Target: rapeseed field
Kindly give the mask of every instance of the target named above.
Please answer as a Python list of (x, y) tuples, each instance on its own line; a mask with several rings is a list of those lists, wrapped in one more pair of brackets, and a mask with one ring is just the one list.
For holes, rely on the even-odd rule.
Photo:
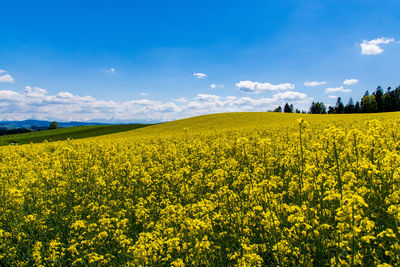
[(93, 138), (36, 144), (0, 147), (0, 266), (101, 266), (105, 265), (146, 266), (259, 266), (336, 265), (399, 266), (400, 257), (400, 113), (341, 115), (278, 114), (273, 113), (233, 113), (202, 116), (148, 127), (133, 131)]

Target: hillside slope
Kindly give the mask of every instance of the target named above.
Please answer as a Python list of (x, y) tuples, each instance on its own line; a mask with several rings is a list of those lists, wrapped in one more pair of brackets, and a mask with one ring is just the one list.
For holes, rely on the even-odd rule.
[[(154, 125), (133, 131), (129, 131), (113, 135), (112, 138), (125, 137), (152, 138), (165, 138), (185, 135), (210, 134), (216, 134), (228, 131), (243, 131), (243, 132), (264, 130), (268, 129), (271, 130), (283, 127), (292, 127), (298, 125), (298, 119), (303, 118), (309, 123), (321, 127), (325, 127), (330, 124), (334, 124), (338, 126), (347, 126), (364, 124), (368, 121), (375, 119), (381, 121), (400, 121), (400, 112), (360, 114), (332, 114), (328, 115), (324, 114), (320, 115), (314, 114), (294, 114), (266, 112), (240, 112), (236, 113), (222, 113), (198, 116)], [(112, 136), (107, 135), (98, 138), (110, 138)]]
[(222, 113), (198, 116), (154, 125), (148, 124), (108, 125), (86, 126), (64, 128), (55, 130), (3, 136), (0, 137), (0, 145), (7, 145), (11, 143), (26, 144), (31, 143), (39, 143), (45, 140), (50, 141), (60, 141), (68, 138), (75, 139), (80, 139), (89, 141), (98, 139), (112, 141), (121, 138), (135, 138), (144, 139), (177, 137), (181, 136), (212, 135), (223, 133), (229, 131), (238, 131), (244, 133), (254, 131), (273, 130), (279, 128), (297, 127), (298, 119), (302, 118), (306, 120), (309, 124), (320, 127), (325, 127), (331, 124), (347, 127), (364, 124), (368, 121), (375, 119), (381, 121), (385, 121), (400, 122), (400, 112), (360, 114), (335, 114), (327, 115), (305, 114), (295, 114), (264, 112), (239, 112), (237, 113)]
[(52, 130), (40, 131), (28, 133), (9, 135), (0, 136), (0, 145), (17, 144), (39, 143), (45, 140), (50, 141), (56, 141), (69, 139), (79, 139), (110, 134), (133, 130), (148, 126), (148, 124), (127, 124), (125, 125), (106, 125), (84, 126), (71, 127), (67, 128), (63, 128)]

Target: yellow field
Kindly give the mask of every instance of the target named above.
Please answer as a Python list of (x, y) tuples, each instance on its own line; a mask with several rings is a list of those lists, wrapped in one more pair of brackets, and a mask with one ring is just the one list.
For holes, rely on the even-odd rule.
[(0, 265), (39, 265), (50, 266), (73, 265), (213, 266), (300, 265), (370, 265), (389, 264), (398, 267), (400, 259), (400, 113), (341, 115), (280, 114), (274, 113), (232, 113), (202, 116), (148, 127), (133, 131), (95, 138), (0, 148)]

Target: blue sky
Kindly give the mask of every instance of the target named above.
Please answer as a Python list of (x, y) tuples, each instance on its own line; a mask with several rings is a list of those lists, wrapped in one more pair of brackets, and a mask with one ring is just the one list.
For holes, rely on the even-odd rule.
[(398, 1), (278, 1), (86, 1), (22, 1), (2, 0), (0, 12), (0, 120), (20, 120), (25, 119), (117, 121), (129, 122), (170, 120), (208, 113), (238, 111), (266, 111), (288, 102), (301, 109), (308, 110), (311, 101), (322, 101), (326, 104), (334, 104), (338, 95), (346, 102), (351, 97), (358, 100), (366, 90), (372, 91), (379, 85), (396, 87), (400, 84), (398, 68), (400, 53), (400, 18)]

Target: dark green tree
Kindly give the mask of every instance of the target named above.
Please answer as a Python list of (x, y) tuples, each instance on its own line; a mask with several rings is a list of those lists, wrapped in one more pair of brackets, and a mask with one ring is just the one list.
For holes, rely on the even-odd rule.
[(389, 94), (390, 94), (390, 110), (388, 111), (396, 111), (398, 106), (398, 102), (396, 98), (396, 94), (395, 90), (391, 90)]
[(310, 107), (309, 113), (314, 114), (326, 114), (326, 107), (323, 102), (312, 102), (311, 106)]
[(394, 91), (393, 98), (394, 96), (394, 100), (392, 100), (394, 107), (393, 106), (393, 111), (400, 111), (400, 86), (398, 86)]
[(387, 112), (391, 111), (392, 107), (392, 103), (391, 96), (392, 95), (391, 91), (391, 87), (388, 87), (387, 91), (386, 91), (382, 97), (382, 110), (383, 112)]
[(361, 112), (361, 108), (360, 103), (358, 100), (355, 105), (355, 108), (354, 113), (360, 113)]
[(374, 95), (365, 95), (361, 101), (361, 109), (363, 113), (372, 113), (377, 112), (378, 108), (377, 107), (377, 103)]
[(57, 122), (55, 121), (54, 121), (50, 123), (48, 129), (49, 130), (55, 129), (59, 128), (59, 126)]
[(340, 114), (344, 113), (344, 105), (341, 99), (341, 97), (338, 97), (335, 108), (335, 110), (337, 114)]
[(384, 94), (383, 91), (382, 87), (380, 86), (378, 86), (376, 90), (376, 91), (372, 94), (376, 96), (375, 97), (377, 104), (377, 112), (382, 112), (383, 110), (383, 99), (382, 99)]
[(336, 112), (335, 108), (334, 108), (331, 106), (329, 106), (328, 110), (328, 114), (335, 114)]
[(282, 110), (281, 106), (280, 106), (276, 108), (273, 112), (282, 112)]
[(352, 98), (350, 98), (347, 105), (344, 108), (344, 113), (355, 113), (355, 107), (354, 102)]
[(287, 102), (284, 107), (284, 113), (293, 113), (293, 109), (294, 109), (293, 105), (289, 105)]

